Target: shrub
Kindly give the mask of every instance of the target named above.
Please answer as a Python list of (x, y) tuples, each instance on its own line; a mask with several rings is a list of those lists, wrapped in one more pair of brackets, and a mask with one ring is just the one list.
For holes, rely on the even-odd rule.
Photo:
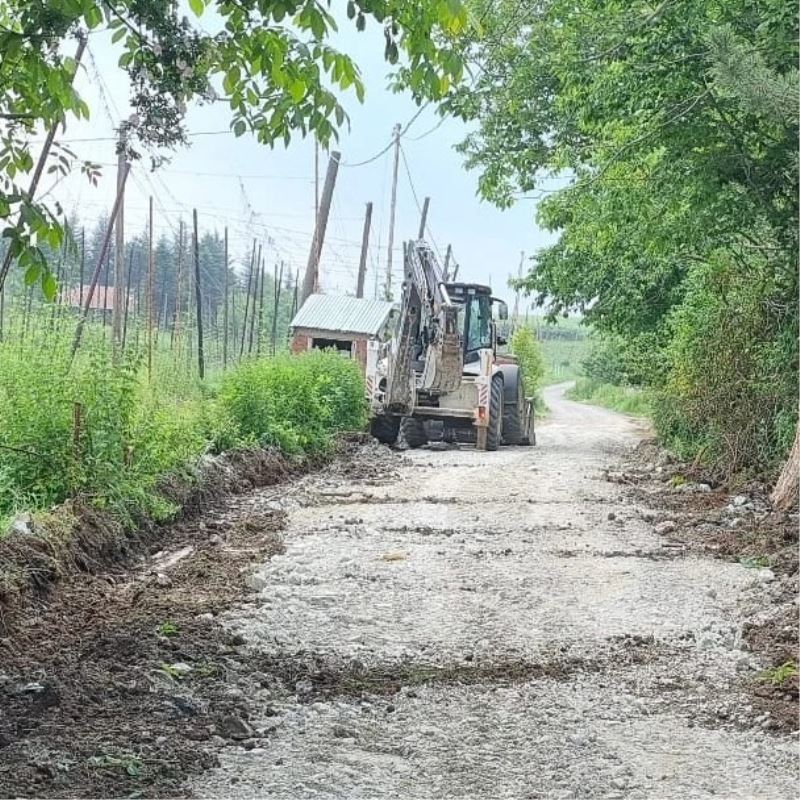
[(791, 445), (797, 416), (797, 328), (796, 305), (780, 301), (785, 292), (768, 263), (753, 260), (747, 272), (720, 255), (694, 271), (685, 300), (670, 319), (672, 339), (668, 349), (669, 373), (656, 395), (655, 421), (660, 433), (683, 455), (701, 454), (707, 463), (727, 476), (742, 470), (773, 472)]
[(533, 396), (541, 386), (545, 370), (544, 362), (540, 349), (532, 331), (527, 327), (520, 327), (514, 333), (511, 340), (511, 351), (517, 358), (523, 374), (527, 394)]
[(245, 362), (226, 375), (220, 390), (220, 403), (235, 427), (238, 435), (244, 441), (278, 447), (290, 454), (315, 453), (327, 450), (332, 434), (338, 431), (364, 428), (366, 417), (363, 381), (357, 364), (334, 353), (314, 351), (299, 356), (283, 356), (271, 359)]

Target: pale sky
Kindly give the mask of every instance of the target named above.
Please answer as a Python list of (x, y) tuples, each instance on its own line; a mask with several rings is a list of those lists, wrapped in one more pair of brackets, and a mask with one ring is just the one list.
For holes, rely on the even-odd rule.
[[(265, 242), (268, 235), (274, 242), (267, 259), (284, 259), (293, 270), (305, 268), (314, 225), (314, 146), (311, 139), (269, 149), (249, 135), (197, 135), (229, 129), (229, 109), (224, 103), (191, 108), (188, 117), (191, 147), (174, 152), (171, 162), (152, 174), (143, 161), (133, 167), (126, 196), (126, 233), (132, 235), (146, 226), (148, 194), (155, 195), (156, 213), (155, 232), (177, 230), (179, 218), (189, 222), (193, 206), (198, 209), (200, 230), (229, 228), (232, 259), (241, 263), (254, 236)], [(391, 151), (362, 167), (344, 166), (371, 158), (389, 142), (395, 121), (405, 125), (419, 109), (408, 96), (388, 92), (381, 29), (373, 23), (361, 34), (345, 19), (335, 45), (352, 55), (360, 66), (366, 86), (366, 101), (360, 105), (352, 92), (344, 95), (352, 129), (343, 131), (337, 147), (343, 153), (320, 267), (324, 291), (354, 293), (366, 201), (374, 203), (366, 297), (372, 296), (377, 268), (379, 288), (385, 281), (392, 162)], [(552, 239), (535, 225), (535, 201), (524, 201), (504, 212), (476, 197), (477, 173), (467, 172), (453, 147), (467, 132), (463, 123), (449, 118), (436, 128), (439, 118), (431, 106), (420, 114), (402, 141), (419, 203), (430, 194), (429, 236), (443, 256), (449, 242), (461, 267), (459, 279), (491, 284), (496, 294), (512, 299), (506, 279), (517, 271), (521, 250), (529, 256)], [(90, 35), (89, 50), (75, 85), (93, 110), (91, 122), (70, 122), (63, 138), (79, 157), (101, 162), (104, 171), (97, 189), (79, 174), (64, 179), (52, 192), (68, 210), (76, 209), (84, 220), (95, 219), (112, 206), (115, 184), (114, 127), (129, 114), (127, 75), (115, 65), (118, 52), (104, 31)], [(402, 159), (399, 172), (393, 284), (399, 287), (401, 240), (416, 237), (419, 213)], [(327, 155), (320, 153), (320, 186), (324, 178)], [(202, 18), (203, 25), (210, 31), (214, 20)], [(43, 180), (42, 192), (50, 186)]]

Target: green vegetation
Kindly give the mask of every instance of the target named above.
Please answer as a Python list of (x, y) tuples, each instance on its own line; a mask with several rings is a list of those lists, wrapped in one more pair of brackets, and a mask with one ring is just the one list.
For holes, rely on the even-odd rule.
[(792, 443), (797, 419), (798, 349), (798, 156), (798, 19), (794, 9), (779, 0), (632, 2), (599, 6), (586, 0), (549, 0), (536, 4), (472, 0), (473, 11), (482, 19), (482, 33), (472, 43), (469, 57), (482, 65), (478, 79), (449, 98), (448, 109), (475, 123), (461, 147), (469, 166), (480, 170), (479, 186), (483, 196), (505, 206), (521, 195), (538, 200), (538, 223), (558, 235), (556, 243), (540, 251), (522, 286), (538, 297), (552, 318), (574, 309), (582, 313), (602, 341), (604, 370), (618, 372), (616, 381), (587, 372), (589, 378), (646, 388), (659, 434), (684, 456), (699, 457), (721, 477), (750, 474), (774, 475)]
[(649, 402), (640, 388), (598, 382), (591, 378), (579, 378), (574, 387), (567, 392), (566, 396), (570, 399), (584, 401), (635, 416), (647, 416), (650, 412)]
[(786, 682), (798, 676), (798, 671), (796, 662), (792, 661), (788, 661), (781, 665), (770, 668), (761, 673), (761, 678), (762, 682), (769, 683), (774, 686), (780, 686)]
[(315, 351), (300, 357), (248, 358), (203, 384), (192, 378), (182, 355), (170, 352), (167, 336), (155, 354), (153, 380), (149, 381), (144, 353), (132, 346), (114, 357), (100, 325), (92, 326), (75, 361), (70, 363), (71, 326), (60, 331), (46, 310), (29, 318), (27, 338), (0, 341), (0, 518), (24, 510), (42, 510), (76, 495), (110, 511), (125, 524), (133, 524), (142, 514), (165, 519), (176, 510), (157, 491), (166, 475), (183, 473), (190, 480), (192, 467), (202, 454), (239, 446), (273, 446), (292, 456), (324, 453), (336, 431), (364, 426), (363, 384), (357, 364), (335, 354)]
[(574, 380), (584, 375), (582, 363), (587, 351), (588, 329), (577, 319), (560, 317), (553, 319), (542, 317), (534, 317), (531, 323), (538, 340), (538, 344), (545, 366), (542, 384), (549, 385)]

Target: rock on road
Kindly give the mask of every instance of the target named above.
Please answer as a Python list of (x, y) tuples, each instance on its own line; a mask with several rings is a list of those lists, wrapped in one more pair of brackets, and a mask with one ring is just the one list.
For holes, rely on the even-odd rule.
[(221, 766), (197, 779), (191, 788), (198, 797), (339, 798), (540, 798), (565, 797), (676, 798), (787, 798), (797, 796), (795, 740), (727, 721), (748, 699), (739, 687), (742, 669), (755, 669), (739, 646), (738, 601), (751, 576), (741, 565), (676, 553), (668, 548), (620, 487), (603, 480), (601, 472), (642, 436), (642, 425), (621, 415), (564, 400), (562, 386), (545, 392), (551, 414), (538, 430), (539, 446), (482, 453), (469, 449), (410, 451), (393, 485), (369, 488), (343, 478), (335, 488), (290, 508), (285, 552), (259, 568), (265, 583), (257, 605), (231, 612), (225, 622), (277, 663), (328, 665), (336, 677), (329, 692), (317, 694), (302, 676), (287, 691), (267, 690), (255, 698), (261, 717), (251, 722), (269, 733), (269, 745), (251, 750), (231, 746), (220, 753)]

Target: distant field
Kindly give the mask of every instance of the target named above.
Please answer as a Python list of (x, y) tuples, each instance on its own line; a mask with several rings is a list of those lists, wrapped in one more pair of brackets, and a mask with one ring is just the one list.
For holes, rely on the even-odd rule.
[(576, 379), (582, 376), (582, 362), (588, 350), (588, 329), (580, 324), (580, 320), (571, 318), (558, 320), (555, 324), (546, 322), (543, 318), (534, 317), (529, 320), (529, 324), (537, 333), (538, 342), (545, 364), (544, 386)]

